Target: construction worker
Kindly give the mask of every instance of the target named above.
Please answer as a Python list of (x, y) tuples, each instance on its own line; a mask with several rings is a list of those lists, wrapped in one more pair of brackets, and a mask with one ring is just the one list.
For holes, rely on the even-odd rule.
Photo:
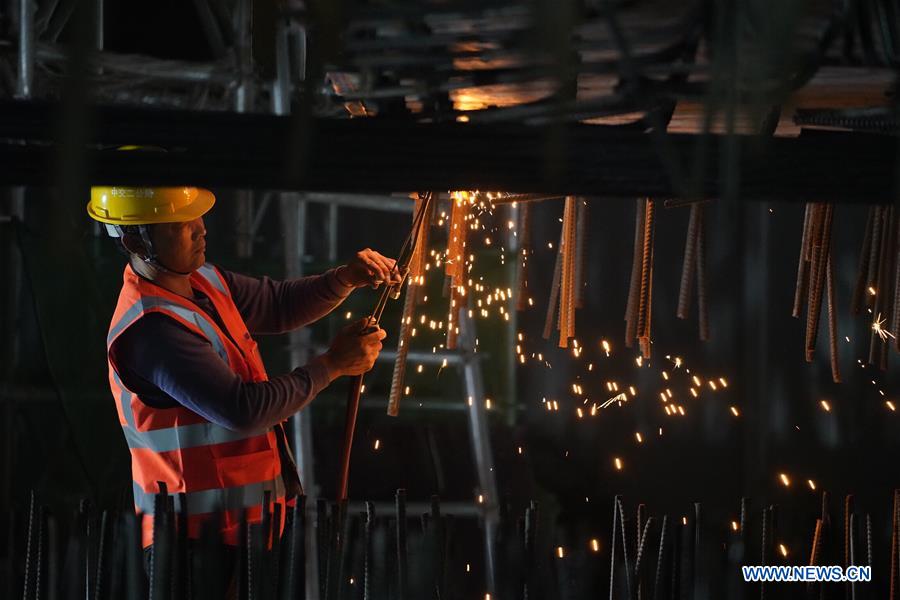
[(173, 495), (176, 512), (186, 512), (189, 538), (197, 538), (212, 514), (222, 514), (221, 529), (225, 542), (235, 546), (242, 516), (260, 523), (264, 499), (269, 498), (269, 510), (281, 504), (279, 533), (286, 508), (302, 489), (284, 429), (283, 421), (308, 405), (320, 391), (341, 375), (356, 375), (369, 371), (382, 347), (383, 329), (361, 336), (366, 319), (350, 324), (335, 337), (327, 351), (289, 373), (269, 379), (252, 335), (282, 333), (310, 324), (332, 312), (355, 288), (401, 282), (393, 260), (369, 249), (360, 250), (349, 263), (320, 275), (285, 281), (250, 277), (220, 269), (206, 262), (204, 217), (216, 200), (209, 190), (190, 187), (93, 187), (87, 210), (92, 218), (103, 223), (128, 255), (123, 284), (107, 337), (110, 384), (131, 456), (135, 508), (142, 516), (142, 538), (145, 549), (152, 545), (154, 496), (163, 489)]

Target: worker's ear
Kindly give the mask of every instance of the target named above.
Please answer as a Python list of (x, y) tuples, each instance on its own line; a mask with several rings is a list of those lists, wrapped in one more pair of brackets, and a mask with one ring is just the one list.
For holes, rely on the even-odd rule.
[(124, 233), (120, 239), (122, 245), (130, 254), (134, 254), (141, 257), (144, 257), (148, 255), (147, 249), (140, 235), (132, 233)]

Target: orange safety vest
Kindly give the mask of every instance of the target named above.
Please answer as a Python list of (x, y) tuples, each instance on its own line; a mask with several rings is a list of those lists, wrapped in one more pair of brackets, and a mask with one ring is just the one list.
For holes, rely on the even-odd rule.
[[(265, 492), (270, 492), (270, 512), (280, 503), (281, 522), (277, 524), (279, 533), (284, 528), (285, 490), (275, 428), (271, 427), (254, 433), (238, 433), (215, 424), (185, 407), (159, 409), (148, 405), (124, 385), (110, 356), (108, 360), (110, 385), (131, 455), (135, 509), (142, 518), (142, 540), (144, 548), (152, 544), (154, 497), (160, 490), (159, 482), (163, 482), (174, 497), (175, 511), (187, 513), (188, 537), (197, 538), (204, 523), (216, 513), (222, 514), (221, 526), (224, 542), (237, 545), (241, 521), (245, 515), (249, 523), (260, 523)], [(256, 343), (251, 337), (223, 278), (214, 266), (206, 264), (189, 276), (191, 285), (210, 299), (225, 326), (225, 330), (191, 301), (136, 275), (129, 264), (125, 269), (122, 288), (107, 338), (108, 350), (119, 335), (149, 312), (164, 314), (209, 342), (216, 352), (242, 380), (250, 382), (266, 381), (267, 377)]]

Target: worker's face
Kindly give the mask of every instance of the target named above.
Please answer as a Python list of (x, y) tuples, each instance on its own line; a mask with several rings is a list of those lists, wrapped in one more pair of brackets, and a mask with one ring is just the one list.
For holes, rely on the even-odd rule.
[(206, 231), (202, 217), (188, 222), (157, 224), (150, 228), (149, 235), (159, 261), (165, 268), (184, 273), (193, 272), (205, 263)]

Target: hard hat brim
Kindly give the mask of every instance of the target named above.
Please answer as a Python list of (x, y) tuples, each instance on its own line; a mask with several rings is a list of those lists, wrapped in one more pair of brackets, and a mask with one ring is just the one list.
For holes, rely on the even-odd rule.
[(114, 225), (143, 225), (163, 223), (171, 223), (191, 221), (204, 215), (212, 208), (216, 201), (215, 196), (211, 191), (203, 188), (196, 188), (197, 196), (188, 204), (172, 212), (162, 215), (152, 215), (144, 219), (138, 218), (121, 219), (117, 218), (111, 218), (101, 214), (94, 210), (93, 202), (87, 204), (88, 216), (97, 221)]

